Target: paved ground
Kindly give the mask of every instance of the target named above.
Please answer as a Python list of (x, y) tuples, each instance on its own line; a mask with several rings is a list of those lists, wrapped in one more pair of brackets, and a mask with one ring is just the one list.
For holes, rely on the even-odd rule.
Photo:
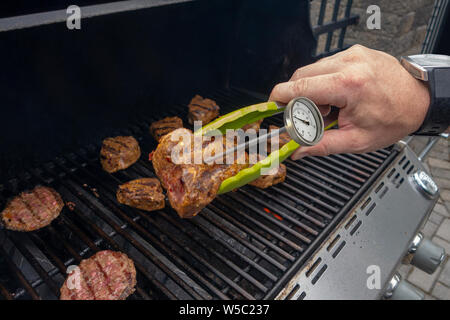
[[(450, 153), (450, 141), (441, 139), (430, 152), (426, 160), (426, 164), (434, 178), (440, 189), (440, 197), (429, 218), (423, 227), (422, 232), (424, 235), (443, 247), (450, 256)], [(400, 266), (399, 273), (411, 283), (426, 293), (426, 299), (435, 299), (450, 300), (450, 258), (447, 256), (442, 265), (434, 274), (430, 275), (412, 266)], [(414, 150), (421, 149), (425, 142), (424, 138), (415, 138), (411, 143)]]

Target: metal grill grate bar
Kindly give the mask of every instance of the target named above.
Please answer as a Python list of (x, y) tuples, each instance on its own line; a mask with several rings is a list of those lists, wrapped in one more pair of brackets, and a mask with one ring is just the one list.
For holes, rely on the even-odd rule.
[(5, 260), (7, 264), (12, 271), (14, 275), (19, 281), (25, 290), (26, 290), (33, 300), (40, 300), (40, 297), (33, 287), (31, 286), (21, 271), (11, 259), (8, 254), (0, 245), (0, 253), (1, 255)]

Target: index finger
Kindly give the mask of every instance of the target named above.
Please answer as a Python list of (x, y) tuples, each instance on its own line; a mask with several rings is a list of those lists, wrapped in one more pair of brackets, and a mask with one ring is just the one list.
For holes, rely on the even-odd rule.
[(294, 98), (302, 96), (307, 97), (319, 105), (333, 105), (341, 108), (346, 106), (347, 102), (347, 96), (346, 96), (343, 84), (343, 73), (330, 73), (332, 74), (318, 75), (318, 76), (302, 78), (297, 80), (278, 84), (272, 90), (269, 100), (278, 102), (287, 103)]

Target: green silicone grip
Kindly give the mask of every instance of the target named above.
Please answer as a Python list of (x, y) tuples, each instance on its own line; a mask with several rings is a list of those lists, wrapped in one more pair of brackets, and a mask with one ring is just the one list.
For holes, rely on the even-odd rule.
[(258, 162), (252, 166), (248, 168), (242, 170), (237, 174), (223, 181), (219, 189), (218, 194), (220, 194), (228, 192), (245, 185), (261, 176), (261, 170), (264, 168), (271, 168), (272, 162), (277, 161), (280, 163), (292, 154), (299, 146), (294, 140), (291, 140), (281, 148), (273, 152), (264, 159)]
[(226, 129), (238, 129), (243, 127), (244, 125), (253, 123), (261, 119), (264, 119), (284, 110), (284, 108), (279, 108), (275, 102), (266, 102), (258, 104), (245, 107), (234, 111), (222, 116), (211, 122), (205, 126), (200, 130), (197, 131), (193, 134), (199, 134), (208, 135), (208, 132), (215, 130), (219, 130), (221, 134), (226, 134)]

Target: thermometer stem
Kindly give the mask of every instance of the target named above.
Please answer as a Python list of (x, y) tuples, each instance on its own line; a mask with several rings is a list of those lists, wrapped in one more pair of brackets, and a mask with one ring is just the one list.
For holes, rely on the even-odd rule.
[(205, 162), (214, 162), (214, 161), (223, 157), (231, 153), (233, 153), (239, 150), (246, 149), (252, 146), (259, 144), (260, 141), (263, 141), (268, 140), (285, 132), (287, 128), (283, 127), (276, 130), (273, 130), (268, 133), (265, 134), (258, 137), (256, 137), (244, 143), (235, 146), (235, 147), (228, 149), (224, 152), (213, 156), (207, 159), (205, 159)]

